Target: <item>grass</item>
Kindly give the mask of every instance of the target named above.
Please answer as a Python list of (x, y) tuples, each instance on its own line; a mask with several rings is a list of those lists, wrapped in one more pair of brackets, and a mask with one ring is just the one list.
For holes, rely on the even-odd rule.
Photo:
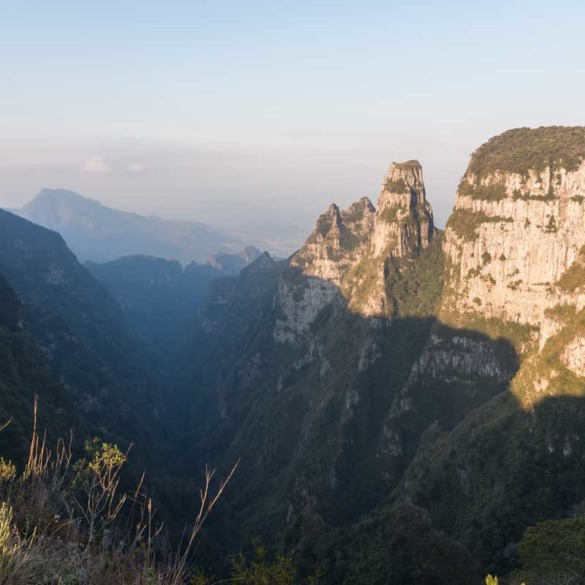
[(19, 475), (14, 466), (2, 459), (0, 467), (0, 583), (12, 585), (78, 584), (91, 585), (182, 585), (188, 583), (193, 570), (191, 557), (202, 526), (224, 490), (234, 471), (212, 492), (213, 472), (206, 470), (204, 486), (200, 493), (201, 504), (197, 515), (185, 535), (184, 544), (181, 551), (168, 551), (162, 545), (163, 527), (156, 519), (156, 511), (144, 488), (144, 476), (132, 491), (121, 490), (121, 480), (128, 453), (122, 453), (116, 446), (96, 440), (86, 443), (85, 456), (74, 460), (71, 440), (59, 440), (54, 449), (49, 449), (45, 438), (37, 433), (35, 423), (27, 464)]

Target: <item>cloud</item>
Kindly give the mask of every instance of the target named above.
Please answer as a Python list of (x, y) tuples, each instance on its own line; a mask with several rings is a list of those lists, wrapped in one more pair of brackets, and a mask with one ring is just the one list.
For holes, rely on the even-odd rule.
[(108, 162), (101, 157), (96, 156), (89, 159), (82, 165), (81, 170), (84, 172), (88, 173), (103, 174), (111, 172), (112, 169)]
[(141, 174), (145, 172), (146, 168), (142, 164), (134, 163), (127, 166), (126, 169), (127, 172), (135, 174)]

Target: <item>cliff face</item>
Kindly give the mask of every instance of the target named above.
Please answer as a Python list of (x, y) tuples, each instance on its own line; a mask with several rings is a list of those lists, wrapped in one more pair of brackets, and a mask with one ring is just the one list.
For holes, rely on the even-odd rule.
[[(585, 303), (585, 297), (578, 293), (567, 294), (561, 279), (576, 260), (585, 242), (585, 162), (566, 154), (555, 157), (550, 150), (550, 134), (554, 133), (558, 141), (564, 142), (568, 151), (575, 129), (514, 130), (492, 140), (476, 151), (459, 187), (455, 207), (447, 227), (444, 246), (448, 268), (448, 287), (443, 306), (444, 315), (479, 315), (484, 319), (495, 318), (534, 328), (534, 334), (542, 345), (554, 330), (546, 317), (546, 310), (560, 304), (575, 303), (580, 309)], [(503, 150), (512, 152), (519, 138), (523, 138), (518, 147), (524, 149), (526, 158), (521, 165), (502, 156)]]
[[(581, 128), (514, 129), (478, 148), (462, 181), (446, 233), (435, 230), (419, 163), (393, 164), (384, 178), (376, 207), (365, 197), (343, 211), (333, 204), (319, 219), (312, 235), (291, 261), (244, 273), (238, 280), (224, 283), (202, 313), (199, 363), (192, 379), (205, 380), (207, 417), (214, 404), (222, 423), (201, 428), (203, 445), (214, 444), (213, 432), (225, 460), (243, 458), (240, 508), (245, 524), (265, 513), (274, 515), (264, 525), (285, 524), (302, 542), (318, 524), (321, 536), (335, 525), (354, 522), (362, 514), (406, 498), (428, 510), (433, 524), (473, 548), (477, 559), (490, 562), (520, 538), (526, 526), (548, 517), (561, 517), (585, 498), (585, 478), (582, 473), (585, 370), (585, 133)], [(559, 498), (555, 490), (559, 472), (568, 478), (571, 488)], [(266, 477), (275, 478), (268, 492)], [(263, 277), (263, 293), (255, 289)]]

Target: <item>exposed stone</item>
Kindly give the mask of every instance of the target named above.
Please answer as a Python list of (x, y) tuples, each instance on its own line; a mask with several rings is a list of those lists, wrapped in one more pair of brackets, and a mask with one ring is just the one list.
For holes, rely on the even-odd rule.
[(445, 234), (444, 249), (448, 262), (448, 291), (443, 304), (443, 314), (479, 314), (484, 318), (495, 318), (538, 327), (545, 341), (556, 330), (555, 324), (545, 323), (545, 310), (562, 302), (582, 303), (582, 299), (569, 298), (556, 286), (560, 278), (578, 258), (579, 252), (585, 244), (585, 163), (581, 163), (575, 170), (558, 169), (543, 174), (534, 169), (526, 175), (497, 172), (481, 176), (468, 173), (460, 185), (454, 212)]
[(561, 355), (561, 360), (563, 364), (578, 376), (585, 377), (585, 337), (580, 336), (576, 337), (566, 346)]
[(305, 275), (325, 280), (339, 287), (348, 304), (350, 309), (367, 317), (387, 316), (389, 311), (385, 286), (386, 269), (385, 264), (388, 258), (410, 259), (416, 257), (420, 252), (428, 247), (434, 233), (432, 210), (426, 199), (421, 165), (416, 160), (403, 163), (392, 163), (383, 181), (376, 210), (369, 199), (364, 197), (342, 212), (334, 203), (318, 220), (315, 229), (305, 244), (291, 260), (291, 265), (300, 268)]
[[(316, 278), (308, 278), (305, 285), (301, 288), (293, 286), (285, 279), (281, 280), (278, 293), (278, 304), (281, 308), (282, 316), (276, 323), (274, 334), (274, 339), (280, 343), (288, 342), (295, 343), (302, 339), (309, 332), (311, 324), (322, 309), (334, 298), (339, 294), (336, 286), (327, 281)], [(301, 298), (294, 292), (299, 290), (303, 293)]]

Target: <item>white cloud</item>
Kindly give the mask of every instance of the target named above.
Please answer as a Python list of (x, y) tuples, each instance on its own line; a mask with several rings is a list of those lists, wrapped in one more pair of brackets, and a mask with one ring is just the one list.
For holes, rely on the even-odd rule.
[(90, 173), (103, 174), (111, 172), (112, 169), (108, 162), (101, 157), (96, 156), (89, 159), (82, 165), (81, 170), (85, 172)]
[(137, 174), (141, 174), (145, 172), (146, 168), (142, 164), (134, 163), (127, 166), (126, 169), (127, 172)]

